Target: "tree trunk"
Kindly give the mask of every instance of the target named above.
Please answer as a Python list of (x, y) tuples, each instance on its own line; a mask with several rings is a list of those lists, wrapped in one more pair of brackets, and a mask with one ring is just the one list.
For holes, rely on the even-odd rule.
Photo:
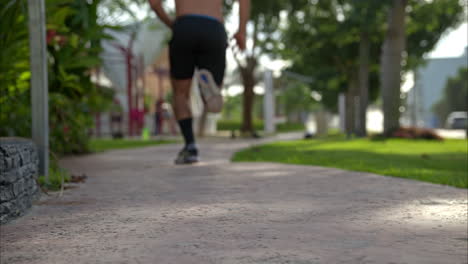
[[(243, 99), (243, 118), (242, 123), (241, 132), (246, 133), (252, 133), (254, 132), (253, 125), (253, 114), (254, 92), (254, 85), (252, 81), (248, 80), (244, 80), (243, 83), (244, 88)], [(250, 76), (246, 78), (250, 79)]]
[(353, 105), (354, 99), (353, 101), (354, 96), (351, 93), (350, 89), (348, 87), (348, 91), (346, 92), (345, 99), (345, 110), (346, 108), (345, 115), (345, 131), (348, 138), (352, 137), (353, 131), (354, 116), (353, 113)]
[(346, 97), (345, 108), (346, 110), (345, 115), (345, 126), (346, 134), (349, 139), (352, 135), (356, 133), (356, 120), (357, 116), (356, 105), (356, 98), (358, 90), (359, 89), (357, 80), (354, 74), (352, 74), (349, 80), (348, 89), (346, 93)]
[(401, 72), (402, 68), (401, 64), (403, 51), (405, 50), (405, 9), (407, 0), (394, 0), (393, 5), (390, 11), (388, 19), (388, 28), (382, 50), (381, 65), (381, 82), (383, 101), (384, 125), (384, 136), (391, 136), (392, 133), (399, 128), (399, 122), (400, 114), (399, 110), (400, 106)]
[(369, 90), (369, 64), (370, 42), (369, 35), (364, 30), (361, 34), (360, 44), (359, 79), (359, 108), (358, 119), (357, 136), (362, 137), (367, 137), (367, 128), (366, 116), (368, 104)]
[(254, 89), (256, 82), (255, 75), (255, 71), (257, 63), (256, 59), (254, 57), (250, 57), (247, 59), (247, 63), (246, 67), (241, 67), (241, 72), (242, 80), (244, 88), (243, 99), (243, 117), (241, 129), (241, 132), (247, 134), (254, 134), (253, 121), (253, 107), (255, 94), (254, 93)]

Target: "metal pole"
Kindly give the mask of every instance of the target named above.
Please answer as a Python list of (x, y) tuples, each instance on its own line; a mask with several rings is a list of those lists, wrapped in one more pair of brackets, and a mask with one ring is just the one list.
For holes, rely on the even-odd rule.
[(146, 89), (145, 74), (145, 70), (144, 63), (143, 54), (140, 54), (139, 59), (140, 64), (139, 65), (139, 69), (140, 79), (142, 98), (142, 108), (144, 112), (145, 108), (145, 101)]
[(132, 112), (134, 106), (133, 101), (133, 93), (134, 93), (132, 85), (133, 85), (133, 75), (132, 77), (133, 66), (132, 62), (133, 56), (133, 45), (136, 34), (136, 32), (132, 32), (129, 42), (127, 47), (123, 49), (125, 56), (126, 54), (127, 70), (127, 83), (128, 105), (128, 113), (129, 137), (133, 136), (134, 132), (134, 122)]
[(346, 131), (346, 122), (347, 124), (346, 115), (346, 96), (344, 93), (340, 93), (338, 97), (338, 108), (339, 112), (340, 120), (339, 124), (341, 132), (345, 133)]
[(133, 118), (132, 111), (133, 106), (132, 101), (132, 83), (131, 54), (127, 52), (126, 56), (127, 62), (127, 86), (128, 106), (128, 131), (129, 137), (133, 136), (133, 121), (132, 116)]
[(264, 94), (264, 124), (265, 132), (270, 133), (274, 133), (276, 129), (275, 128), (275, 102), (273, 86), (273, 74), (271, 70), (266, 70), (264, 74), (265, 93)]
[(48, 87), (46, 39), (45, 10), (44, 0), (28, 0), (29, 22), (30, 61), (31, 73), (31, 94), (32, 116), (32, 138), (38, 147), (39, 161), (39, 174), (44, 176), (48, 182), (49, 154), (49, 142), (48, 109)]
[[(96, 124), (96, 135), (99, 139), (101, 136), (101, 114), (99, 111), (95, 114)], [(97, 88), (100, 89), (101, 79), (101, 68), (97, 68), (96, 70)]]

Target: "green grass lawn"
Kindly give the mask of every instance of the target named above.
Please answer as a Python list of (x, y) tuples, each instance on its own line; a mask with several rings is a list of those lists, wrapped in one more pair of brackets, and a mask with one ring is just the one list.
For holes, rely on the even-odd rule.
[(348, 140), (342, 139), (315, 139), (273, 143), (244, 150), (234, 154), (233, 161), (252, 162), (274, 162), (304, 165), (311, 165), (338, 168), (347, 170), (369, 172), (384, 175), (406, 178), (464, 188), (468, 188), (467, 140), (446, 140), (442, 142), (432, 141), (395, 139), (383, 141), (374, 141), (366, 139)]
[(151, 140), (127, 139), (92, 139), (90, 143), (90, 147), (91, 151), (96, 152), (101, 152), (110, 150), (121, 149), (127, 149), (144, 147), (165, 144), (174, 143), (177, 141), (163, 140)]

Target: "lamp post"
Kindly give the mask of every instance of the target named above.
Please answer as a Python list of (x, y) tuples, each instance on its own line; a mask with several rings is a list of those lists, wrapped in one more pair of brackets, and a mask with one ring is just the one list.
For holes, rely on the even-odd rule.
[(134, 107), (133, 96), (134, 92), (133, 89), (134, 77), (132, 73), (134, 69), (133, 68), (136, 64), (134, 63), (135, 57), (133, 54), (133, 46), (136, 35), (135, 31), (131, 33), (129, 41), (127, 45), (128, 46), (124, 46), (119, 44), (113, 44), (113, 46), (117, 48), (125, 58), (126, 66), (126, 71), (127, 77), (126, 77), (128, 108), (128, 133), (129, 137), (134, 136), (134, 130), (133, 128), (134, 124), (133, 120), (134, 116), (132, 112)]
[(39, 174), (45, 176), (46, 181), (48, 181), (49, 155), (49, 136), (48, 103), (48, 85), (47, 62), (46, 37), (45, 14), (45, 7), (44, 0), (28, 0), (29, 24), (30, 57), (31, 79), (32, 133), (32, 138), (38, 147), (39, 163)]

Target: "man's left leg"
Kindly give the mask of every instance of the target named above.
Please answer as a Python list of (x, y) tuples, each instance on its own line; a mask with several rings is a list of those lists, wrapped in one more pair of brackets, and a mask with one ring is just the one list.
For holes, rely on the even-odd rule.
[(182, 134), (185, 142), (185, 146), (179, 153), (177, 158), (175, 162), (177, 164), (189, 164), (193, 163), (198, 162), (198, 151), (195, 143), (195, 139), (193, 129), (193, 122), (192, 113), (190, 107), (190, 92), (192, 83), (192, 79), (181, 80), (177, 80), (173, 79), (172, 83), (174, 95), (173, 100), (173, 105), (175, 116), (177, 120)]

